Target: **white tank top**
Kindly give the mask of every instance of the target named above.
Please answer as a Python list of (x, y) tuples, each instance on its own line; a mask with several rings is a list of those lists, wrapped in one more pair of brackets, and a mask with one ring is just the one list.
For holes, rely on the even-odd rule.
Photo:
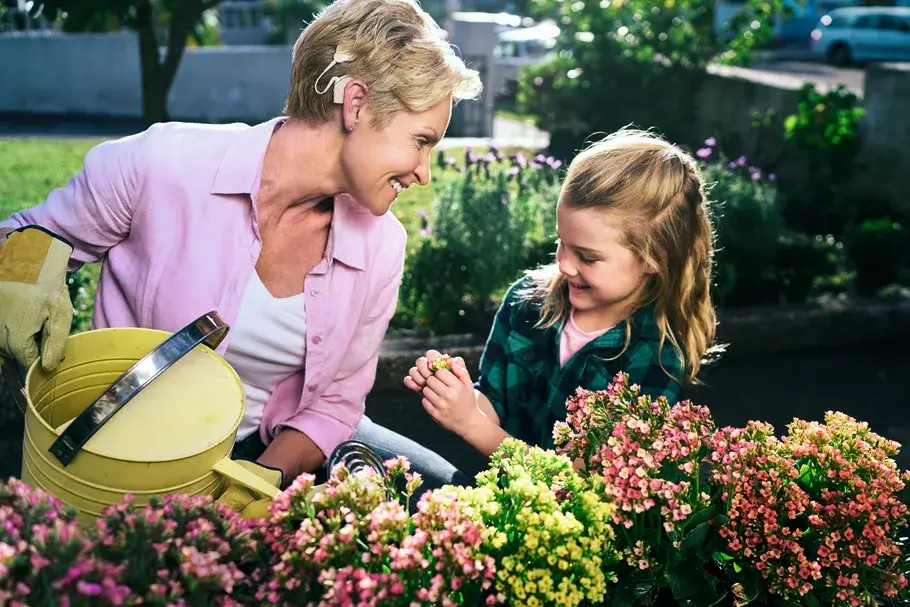
[(285, 298), (276, 298), (270, 294), (255, 270), (246, 286), (236, 323), (230, 328), (231, 338), (224, 357), (237, 372), (243, 384), (246, 396), (245, 410), (237, 435), (238, 442), (258, 431), (265, 405), (275, 387), (282, 381), (304, 367), (306, 351), (306, 317), (303, 293)]

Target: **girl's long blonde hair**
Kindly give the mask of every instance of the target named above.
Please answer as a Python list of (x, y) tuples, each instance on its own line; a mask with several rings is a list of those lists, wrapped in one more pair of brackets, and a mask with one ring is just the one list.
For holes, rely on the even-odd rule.
[[(694, 158), (650, 132), (631, 129), (623, 129), (588, 147), (571, 162), (561, 190), (559, 204), (572, 208), (607, 210), (618, 223), (626, 246), (655, 271), (632, 310), (651, 304), (660, 333), (660, 351), (669, 343), (682, 363), (684, 377), (676, 380), (694, 382), (706, 357), (721, 349), (714, 345), (717, 319), (710, 295), (714, 236), (703, 180)], [(552, 327), (567, 317), (569, 309), (566, 279), (555, 263), (530, 271), (532, 283), (524, 296), (542, 302), (540, 327)], [(627, 347), (632, 335), (626, 322)]]

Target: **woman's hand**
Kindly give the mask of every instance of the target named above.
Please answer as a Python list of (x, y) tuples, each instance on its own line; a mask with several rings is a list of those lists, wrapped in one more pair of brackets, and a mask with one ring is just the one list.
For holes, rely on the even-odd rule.
[(460, 358), (453, 361), (452, 371), (442, 369), (426, 378), (422, 404), (435, 421), (445, 428), (467, 439), (477, 427), (490, 422), (478, 406), (477, 398), (471, 377)]

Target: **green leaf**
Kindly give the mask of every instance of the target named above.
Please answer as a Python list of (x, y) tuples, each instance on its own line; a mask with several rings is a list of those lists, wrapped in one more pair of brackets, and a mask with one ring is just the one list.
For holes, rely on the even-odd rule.
[(811, 594), (807, 594), (804, 598), (804, 603), (805, 607), (823, 607), (822, 603), (821, 603)]
[(687, 522), (687, 527), (694, 527), (710, 520), (717, 514), (717, 507), (713, 505), (695, 513)]
[(798, 119), (796, 115), (789, 115), (784, 121), (784, 125), (785, 131), (788, 136), (792, 134), (795, 129)]
[(737, 575), (737, 580), (741, 585), (745, 596), (749, 602), (754, 601), (759, 595), (763, 588), (763, 581), (759, 572), (753, 567), (741, 568), (739, 577)]
[(718, 561), (725, 562), (733, 561), (734, 557), (725, 553), (716, 550), (713, 554), (713, 558)]
[(667, 570), (666, 576), (671, 592), (676, 600), (690, 607), (711, 607), (724, 597), (717, 591), (713, 579), (708, 575), (700, 561), (691, 559)]
[(704, 544), (709, 534), (712, 530), (712, 523), (705, 522), (698, 525), (689, 532), (681, 541), (679, 551), (683, 553), (700, 550)]

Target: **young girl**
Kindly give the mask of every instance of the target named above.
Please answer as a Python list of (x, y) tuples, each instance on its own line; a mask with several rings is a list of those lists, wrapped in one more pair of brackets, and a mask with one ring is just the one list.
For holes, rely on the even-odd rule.
[(404, 384), (423, 396), (422, 404), (435, 420), (489, 457), (509, 435), (536, 446), (553, 448), (553, 423), (566, 417), (565, 401), (580, 386), (592, 390), (605, 389), (617, 372), (623, 371), (651, 397), (666, 396), (672, 403), (678, 400), (680, 386), (696, 379), (704, 357), (713, 349), (716, 317), (709, 295), (713, 252), (713, 233), (702, 180), (693, 158), (650, 133), (623, 129), (585, 150), (570, 164), (557, 206), (557, 250), (554, 264), (531, 271), (510, 287), (497, 314), (481, 359), (479, 380), (472, 382), (461, 358), (454, 359), (453, 369), (433, 372), (429, 366), (441, 353), (432, 350), (416, 362)]

